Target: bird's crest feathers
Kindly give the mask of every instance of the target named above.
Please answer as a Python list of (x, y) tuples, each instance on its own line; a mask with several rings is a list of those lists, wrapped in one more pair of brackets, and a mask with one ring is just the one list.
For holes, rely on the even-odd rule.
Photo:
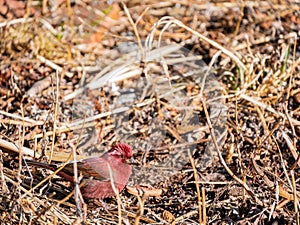
[(130, 146), (124, 143), (120, 143), (116, 145), (111, 148), (110, 152), (115, 155), (119, 155), (125, 157), (123, 158), (130, 159), (132, 156), (132, 150)]

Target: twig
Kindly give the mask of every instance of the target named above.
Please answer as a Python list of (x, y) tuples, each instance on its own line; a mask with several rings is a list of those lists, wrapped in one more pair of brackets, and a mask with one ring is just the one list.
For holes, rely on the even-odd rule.
[(198, 37), (203, 40), (207, 42), (216, 48), (220, 50), (225, 54), (235, 61), (240, 68), (244, 71), (246, 71), (246, 67), (245, 66), (240, 60), (240, 59), (231, 52), (216, 42), (208, 38), (189, 27), (182, 23), (181, 21), (169, 16), (166, 16), (162, 18), (157, 22), (157, 26), (164, 24), (170, 25), (170, 23), (173, 23), (185, 29)]
[[(270, 106), (267, 105), (259, 101), (258, 100), (244, 94), (242, 94), (239, 96), (247, 101), (251, 102), (251, 103), (259, 106), (270, 112), (280, 116), (283, 118), (287, 117), (284, 114), (277, 111)], [(290, 121), (294, 123), (296, 125), (300, 125), (300, 121), (297, 120), (293, 118), (290, 118)]]
[(211, 137), (213, 141), (214, 145), (218, 155), (220, 162), (226, 170), (229, 175), (236, 181), (242, 185), (247, 192), (258, 204), (263, 205), (263, 202), (259, 199), (256, 196), (246, 183), (237, 177), (227, 165), (225, 161), (222, 156), (222, 154), (217, 143), (216, 137), (213, 130), (212, 125), (209, 114), (207, 108), (205, 100), (202, 97), (201, 99), (202, 103), (206, 118), (210, 131)]
[(122, 225), (122, 217), (121, 204), (122, 204), (118, 189), (117, 189), (115, 185), (112, 171), (109, 163), (107, 163), (107, 165), (110, 177), (110, 182), (113, 190), (116, 195), (118, 207), (118, 224), (121, 225)]
[[(74, 196), (76, 204), (77, 211), (80, 221), (84, 221), (86, 216), (87, 215), (82, 215), (82, 205), (84, 205), (85, 204), (82, 196), (79, 188), (86, 184), (84, 180), (79, 186), (78, 172), (77, 161), (77, 157), (76, 150), (79, 144), (79, 140), (81, 139), (83, 131), (83, 128), (85, 123), (82, 123), (82, 128), (75, 146), (72, 149), (73, 159), (74, 177), (74, 184), (75, 182), (74, 189), (75, 194)], [(86, 114), (85, 116), (84, 114), (84, 120), (85, 118)]]
[(40, 154), (36, 152), (33, 151), (33, 150), (23, 146), (22, 145), (19, 149), (14, 143), (6, 141), (2, 139), (0, 139), (0, 147), (4, 148), (4, 149), (12, 152), (19, 153), (20, 151), (21, 150), (25, 156), (26, 155), (33, 157), (36, 156), (36, 157), (40, 157)]
[(30, 192), (34, 190), (50, 179), (55, 175), (61, 171), (71, 160), (72, 156), (72, 153), (70, 153), (68, 158), (66, 162), (62, 164), (63, 165), (59, 168), (53, 173), (52, 174), (45, 178), (39, 183), (28, 191), (27, 191), (19, 198), (23, 198), (26, 197), (29, 193), (30, 195)]
[(213, 55), (212, 59), (211, 59), (207, 69), (206, 68), (206, 72), (203, 77), (200, 91), (199, 95), (202, 96), (203, 96), (204, 89), (206, 81), (206, 79), (210, 72), (212, 67), (216, 60), (219, 56), (221, 53), (221, 51), (219, 51)]
[(196, 210), (192, 210), (194, 211), (191, 211), (181, 216), (176, 218), (172, 223), (172, 225), (175, 225), (179, 222), (185, 219), (186, 218), (192, 217), (194, 215), (198, 213), (198, 211)]
[(138, 225), (140, 224), (140, 220), (144, 213), (144, 202), (145, 200), (143, 196), (141, 197), (138, 193), (137, 197), (138, 201), (138, 205), (139, 209), (137, 213), (135, 218), (134, 225)]
[(292, 169), (290, 172), (292, 179), (293, 194), (294, 198), (294, 206), (295, 216), (296, 224), (298, 225), (300, 224), (299, 211), (298, 205), (299, 201), (297, 197), (296, 183), (295, 180), (294, 172)]
[(28, 118), (21, 118), (23, 117), (15, 114), (14, 114), (2, 111), (3, 110), (0, 110), (0, 114), (4, 115), (5, 116), (20, 120), (23, 124), (24, 121), (24, 125), (28, 124), (29, 126), (42, 125), (44, 124), (44, 121), (36, 121), (32, 119)]
[(51, 162), (54, 150), (55, 140), (56, 133), (57, 121), (58, 110), (59, 102), (59, 82), (58, 71), (56, 71), (56, 94), (54, 110), (54, 115), (53, 130), (52, 137), (51, 150), (49, 159), (48, 163), (50, 164)]
[[(265, 174), (263, 170), (261, 169), (260, 168), (255, 161), (253, 157), (252, 159), (252, 163), (255, 170), (257, 174), (263, 178), (264, 180), (264, 181), (268, 187), (269, 188), (273, 191), (276, 186)], [(280, 196), (285, 198), (289, 200), (289, 201), (294, 199), (294, 198), (293, 194), (288, 193), (285, 189), (284, 190), (280, 184), (279, 187), (279, 194)]]
[(207, 218), (206, 217), (206, 203), (205, 188), (203, 187), (201, 188), (202, 198), (202, 211), (203, 209), (202, 215), (203, 221), (203, 225), (206, 225)]
[(126, 14), (131, 25), (132, 25), (135, 35), (137, 39), (138, 44), (142, 55), (142, 60), (144, 59), (145, 55), (144, 49), (141, 42), (140, 35), (139, 35), (137, 27), (132, 18), (129, 11), (128, 10), (128, 9), (124, 2), (122, 2), (123, 7)]
[[(71, 220), (66, 216), (62, 214), (61, 210), (59, 210), (55, 207), (52, 206), (51, 209), (53, 209), (48, 211), (52, 214), (54, 215), (52, 216), (58, 216), (61, 220), (62, 221), (69, 223), (71, 223)], [(31, 197), (33, 197), (32, 193), (28, 192), (25, 188), (16, 183), (15, 181), (10, 178), (6, 176), (5, 175), (5, 180), (9, 182), (10, 183), (15, 186), (19, 186), (20, 190), (24, 192), (25, 193), (29, 193), (27, 194)], [(38, 202), (41, 205), (45, 207), (45, 203), (43, 202), (38, 198), (34, 197), (34, 200)], [(36, 211), (32, 211), (36, 214), (38, 213)]]
[[(60, 73), (64, 72), (63, 71), (63, 68), (62, 68), (53, 62), (43, 57), (44, 56), (37, 55), (37, 59), (38, 59), (42, 62), (46, 64), (46, 65), (59, 72)], [(67, 76), (70, 78), (73, 77), (73, 73), (69, 72), (66, 71), (65, 74)]]
[[(19, 149), (19, 163), (18, 161), (19, 167), (17, 173), (17, 180), (19, 185), (16, 187), (20, 190), (22, 180), (21, 177), (22, 170), (22, 166), (23, 154), (24, 156), (22, 149), (24, 145), (25, 130), (25, 126), (22, 126), (22, 130), (21, 135), (22, 133), (21, 142), (21, 143), (18, 149)], [(21, 108), (22, 118), (24, 118), (24, 111), (23, 104), (21, 104)], [(18, 194), (21, 194), (21, 190), (20, 193)]]
[(7, 27), (15, 24), (22, 23), (29, 23), (33, 21), (35, 19), (31, 18), (17, 18), (19, 19), (15, 19), (13, 20), (0, 23), (0, 28), (7, 26)]
[(194, 160), (192, 156), (190, 151), (188, 151), (190, 159), (191, 164), (193, 169), (193, 171), (195, 182), (196, 189), (197, 193), (198, 203), (198, 210), (199, 220), (199, 224), (202, 224), (202, 214), (201, 197), (201, 193), (198, 181), (199, 181), (199, 179), (197, 171)]
[(76, 149), (74, 148), (72, 149), (73, 159), (74, 157), (73, 163), (74, 181), (75, 185), (74, 186), (74, 192), (75, 192), (74, 196), (76, 204), (77, 214), (79, 217), (80, 221), (83, 221), (82, 214), (82, 205), (79, 197), (80, 195), (79, 181), (78, 176), (78, 170), (76, 156)]
[[(58, 205), (63, 204), (65, 204), (66, 201), (71, 198), (72, 194), (73, 196), (75, 192), (75, 190), (74, 190), (71, 192), (65, 197), (61, 200), (57, 201), (57, 203)], [(86, 185), (86, 181), (84, 181), (79, 185), (79, 189), (80, 188), (85, 185)]]
[(297, 152), (297, 150), (293, 144), (289, 136), (282, 130), (281, 132), (282, 136), (286, 143), (295, 160), (295, 162), (291, 168), (293, 170), (298, 165), (300, 168), (300, 164), (299, 157), (300, 159), (299, 155), (300, 156)]

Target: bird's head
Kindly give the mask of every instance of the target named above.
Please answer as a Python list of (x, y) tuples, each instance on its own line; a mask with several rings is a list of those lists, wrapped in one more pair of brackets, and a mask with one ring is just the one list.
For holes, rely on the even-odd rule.
[(123, 158), (125, 159), (129, 159), (131, 158), (133, 154), (132, 152), (132, 148), (128, 145), (124, 143), (119, 143), (112, 147), (110, 151), (110, 155), (118, 156)]

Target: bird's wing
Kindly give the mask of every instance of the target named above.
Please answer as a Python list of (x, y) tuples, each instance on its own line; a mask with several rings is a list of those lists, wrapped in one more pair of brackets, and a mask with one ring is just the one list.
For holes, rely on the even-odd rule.
[(113, 175), (114, 173), (114, 168), (111, 168), (109, 161), (104, 157), (93, 157), (95, 158), (90, 158), (82, 160), (79, 162), (78, 163), (78, 171), (80, 171), (81, 172), (83, 177), (87, 178), (94, 177), (94, 179), (103, 180), (109, 180), (110, 178), (110, 171), (111, 169)]

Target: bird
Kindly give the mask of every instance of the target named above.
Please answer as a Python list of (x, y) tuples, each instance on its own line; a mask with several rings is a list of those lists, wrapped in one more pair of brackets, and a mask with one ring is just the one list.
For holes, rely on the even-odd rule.
[[(112, 182), (119, 193), (123, 190), (127, 183), (131, 174), (132, 166), (125, 161), (133, 157), (132, 148), (128, 145), (124, 143), (119, 143), (111, 147), (111, 149), (99, 157), (94, 157), (78, 160), (77, 161), (77, 167), (78, 173), (82, 178), (84, 182), (80, 189), (83, 198), (88, 199), (93, 199), (100, 200), (111, 197), (115, 196), (116, 194), (112, 186)], [(56, 174), (69, 182), (74, 182), (74, 177), (73, 166), (74, 162), (71, 161), (65, 165), (63, 169)], [(35, 161), (31, 160), (26, 160), (27, 165), (45, 168), (54, 171), (58, 170), (63, 164), (49, 164)]]

